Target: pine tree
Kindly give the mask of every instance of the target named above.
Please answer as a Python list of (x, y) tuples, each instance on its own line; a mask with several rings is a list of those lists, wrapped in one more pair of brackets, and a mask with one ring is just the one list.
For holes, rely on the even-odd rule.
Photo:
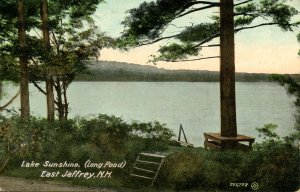
[(25, 14), (24, 1), (22, 0), (18, 0), (18, 5), (17, 3), (18, 11), (18, 32), (19, 46), (20, 44), (19, 51), (20, 72), (20, 82), (21, 102), (21, 117), (24, 118), (28, 118), (30, 115), (29, 91), (29, 87), (28, 68), (28, 57), (26, 48), (26, 44), (25, 21)]
[[(275, 25), (279, 27), (284, 31), (291, 31), (299, 27), (300, 22), (292, 22), (292, 18), (299, 13), (296, 9), (288, 5), (286, 1), (282, 0), (246, 0), (242, 1), (234, 0), (207, 1), (197, 0), (158, 0), (155, 2), (144, 2), (137, 8), (129, 10), (129, 14), (123, 22), (125, 29), (123, 34), (120, 39), (119, 46), (125, 49), (133, 47), (147, 45), (166, 40), (174, 40), (174, 43), (170, 43), (162, 46), (159, 50), (159, 55), (153, 56), (152, 62), (164, 61), (175, 62), (191, 61), (221, 57), (220, 81), (221, 103), (221, 136), (236, 136), (237, 132), (236, 119), (235, 92), (234, 36), (235, 33), (245, 30), (259, 27)], [(173, 26), (172, 22), (179, 18), (186, 17), (191, 14), (213, 8), (220, 8), (220, 15), (216, 15), (212, 14), (210, 22), (200, 22), (184, 29), (177, 34), (166, 36), (164, 32), (171, 26)], [(220, 46), (221, 56), (214, 56), (194, 58), (200, 54), (203, 48)], [(207, 44), (216, 38), (220, 38), (220, 44)], [(179, 29), (181, 27), (175, 26)]]

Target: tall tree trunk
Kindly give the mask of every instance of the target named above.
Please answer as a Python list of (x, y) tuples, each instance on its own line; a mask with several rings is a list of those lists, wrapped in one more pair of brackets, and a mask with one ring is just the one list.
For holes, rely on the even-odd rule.
[[(48, 72), (46, 79), (46, 83), (47, 109), (47, 117), (49, 121), (53, 121), (55, 117), (54, 115), (55, 111), (54, 100), (53, 81), (53, 77), (50, 72), (49, 74)], [(48, 23), (48, 5), (47, 0), (41, 0), (41, 17), (42, 23), (43, 41), (44, 45), (49, 51), (50, 47), (49, 26)]]
[(19, 57), (20, 63), (20, 81), (21, 99), (20, 97), (21, 105), (21, 118), (28, 118), (30, 115), (29, 91), (29, 87), (28, 82), (29, 84), (28, 73), (28, 59), (26, 51), (26, 43), (25, 22), (25, 16), (24, 1), (22, 0), (17, 0), (18, 14), (18, 35), (20, 47)]
[(237, 136), (236, 110), (235, 87), (235, 68), (234, 37), (234, 18), (233, 9), (234, 7), (233, 0), (220, 0), (221, 4), (220, 11), (220, 29), (221, 33), (220, 38), (220, 51), (221, 55), (220, 74), (220, 89), (221, 111), (221, 136), (229, 137), (233, 137)]
[(0, 101), (2, 99), (3, 95), (3, 83), (4, 82), (0, 81)]
[(67, 90), (68, 84), (67, 80), (64, 80), (63, 83), (63, 87), (64, 103), (64, 120), (67, 120), (68, 118), (69, 110), (68, 112), (69, 108), (69, 104), (67, 98)]

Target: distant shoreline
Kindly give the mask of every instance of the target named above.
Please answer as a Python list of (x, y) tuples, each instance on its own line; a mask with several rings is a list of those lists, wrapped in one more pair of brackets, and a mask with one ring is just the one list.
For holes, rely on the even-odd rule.
[[(77, 76), (75, 80), (78, 81), (103, 81), (136, 82), (219, 82), (219, 71), (194, 70), (170, 70), (166, 69), (158, 68), (154, 66), (150, 66), (120, 62), (110, 61), (97, 61), (89, 63), (88, 66), (87, 71)], [(246, 73), (236, 72), (236, 82), (272, 82), (271, 74), (261, 73)], [(291, 74), (292, 77), (296, 79), (296, 81), (300, 81), (300, 74)]]

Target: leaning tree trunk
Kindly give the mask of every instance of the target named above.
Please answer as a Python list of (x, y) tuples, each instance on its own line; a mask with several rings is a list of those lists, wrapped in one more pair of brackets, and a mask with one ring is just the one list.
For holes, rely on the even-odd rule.
[(18, 14), (18, 35), (20, 48), (19, 51), (20, 73), (20, 81), (21, 99), (20, 97), (21, 105), (21, 117), (24, 118), (28, 118), (30, 115), (29, 91), (28, 67), (28, 59), (26, 51), (26, 43), (25, 22), (25, 14), (24, 1), (22, 0), (17, 0)]
[(236, 108), (235, 89), (235, 71), (234, 34), (234, 19), (233, 6), (234, 8), (233, 0), (220, 0), (221, 4), (220, 9), (220, 29), (221, 33), (220, 38), (220, 51), (221, 55), (220, 76), (220, 90), (221, 112), (221, 136), (229, 137), (233, 137), (237, 136)]
[[(54, 98), (53, 83), (53, 76), (50, 74), (52, 73), (47, 73), (46, 76), (46, 87), (47, 107), (47, 117), (49, 121), (53, 121), (55, 117), (54, 115), (55, 111)], [(42, 23), (43, 41), (44, 45), (46, 49), (46, 50), (50, 50), (50, 39), (49, 34), (48, 15), (48, 5), (47, 0), (41, 0), (41, 15)]]

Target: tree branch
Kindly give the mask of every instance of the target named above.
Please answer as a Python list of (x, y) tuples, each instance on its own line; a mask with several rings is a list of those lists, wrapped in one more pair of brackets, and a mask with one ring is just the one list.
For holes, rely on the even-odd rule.
[(220, 3), (207, 1), (196, 1), (191, 3), (194, 5), (197, 4), (204, 4), (215, 5), (220, 6)]
[[(251, 29), (263, 26), (266, 26), (277, 25), (281, 23), (272, 23), (268, 22), (270, 23), (264, 23), (252, 26), (247, 27), (243, 27), (235, 29), (234, 32), (238, 32), (242, 30), (249, 29)], [(204, 44), (220, 36), (219, 32), (218, 34), (215, 34), (200, 42), (193, 47), (199, 47)], [(299, 23), (294, 23), (290, 24), (290, 23), (285, 25), (290, 26), (299, 25)]]
[[(205, 7), (207, 8), (211, 8), (209, 7), (213, 6), (211, 7), (220, 6), (220, 3), (213, 2), (203, 1), (194, 1), (196, 2), (191, 2), (186, 4), (186, 5), (182, 7), (180, 11), (176, 13), (176, 15), (180, 15), (187, 9), (193, 6), (193, 5), (202, 4), (206, 4), (210, 5)], [(204, 7), (203, 9), (205, 9)]]
[(20, 93), (20, 89), (16, 94), (16, 95), (11, 98), (5, 105), (0, 107), (0, 111), (2, 111), (7, 107), (17, 98)]
[(33, 30), (40, 39), (42, 39), (41, 35), (33, 28)]
[(199, 7), (201, 8), (196, 8), (181, 14), (176, 17), (177, 18), (179, 18), (194, 12), (206, 9), (218, 6), (219, 5), (207, 5), (209, 6)]
[(202, 46), (197, 46), (200, 47), (219, 47), (221, 45), (219, 44), (210, 44), (212, 45)]
[(179, 60), (163, 60), (161, 61), (174, 62), (180, 62), (193, 61), (202, 60), (216, 58), (220, 58), (220, 56), (212, 56), (210, 57), (205, 57), (193, 59)]
[(201, 4), (205, 4), (209, 5), (220, 6), (220, 3), (207, 1), (196, 1), (188, 3), (186, 5), (182, 7), (182, 11), (183, 11), (188, 8), (194, 5)]
[(34, 66), (39, 66), (38, 62), (32, 57), (29, 59), (36, 65)]
[(159, 41), (166, 39), (175, 38), (173, 37), (177, 37), (181, 34), (177, 34), (175, 35), (169, 36), (158, 38), (150, 42), (140, 43), (142, 44), (137, 45), (137, 47), (140, 47), (141, 46), (153, 44)]
[(250, 13), (245, 12), (241, 13), (234, 13), (234, 16), (242, 16), (240, 15), (247, 16), (259, 16), (259, 14), (257, 13)]
[[(46, 91), (45, 91), (34, 81), (32, 81), (32, 82), (37, 89), (42, 93), (45, 95), (47, 94)], [(57, 104), (57, 101), (54, 101), (55, 104)]]
[(214, 39), (215, 38), (219, 37), (220, 35), (220, 33), (216, 34), (215, 34), (203, 40), (194, 46), (195, 47), (199, 47), (204, 44)]
[(54, 32), (52, 30), (51, 32), (53, 39), (54, 45), (55, 43), (57, 53), (59, 53), (59, 44), (56, 37)]
[(247, 1), (235, 4), (233, 5), (236, 6), (237, 6), (248, 3), (254, 0), (247, 0)]
[[(235, 29), (235, 30), (233, 31), (238, 32), (242, 30), (255, 28), (263, 26), (268, 26), (281, 24), (277, 22), (276, 23), (274, 22), (272, 23), (264, 23), (252, 26), (247, 27), (243, 27)], [(287, 23), (289, 24), (284, 24), (288, 26), (299, 25), (299, 23)]]
[(43, 90), (36, 82), (37, 81), (32, 81), (32, 82), (37, 89), (45, 95), (46, 95), (46, 91)]

